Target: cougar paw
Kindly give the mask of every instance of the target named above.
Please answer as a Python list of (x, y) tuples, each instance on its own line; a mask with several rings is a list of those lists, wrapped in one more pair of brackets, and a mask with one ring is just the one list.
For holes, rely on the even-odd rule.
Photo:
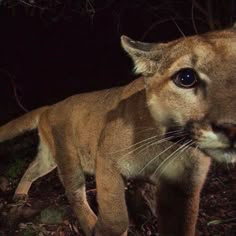
[(13, 197), (13, 201), (15, 202), (19, 202), (26, 203), (28, 199), (28, 195), (26, 194), (15, 194)]
[(17, 202), (9, 204), (7, 206), (5, 210), (6, 213), (5, 214), (7, 221), (7, 222), (9, 226), (14, 226), (20, 222), (25, 221), (33, 217), (41, 211), (43, 207), (41, 206), (44, 205), (39, 203), (33, 204), (33, 205), (24, 201), (17, 201)]
[(128, 236), (128, 231), (127, 231), (123, 233), (122, 236)]

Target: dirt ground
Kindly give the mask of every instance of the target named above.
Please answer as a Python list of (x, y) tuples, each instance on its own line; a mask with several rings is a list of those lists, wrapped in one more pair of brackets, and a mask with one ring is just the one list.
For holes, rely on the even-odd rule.
[[(16, 206), (12, 200), (15, 187), (19, 178), (12, 180), (2, 176), (0, 180), (0, 236), (9, 236), (13, 235), (28, 236), (38, 235), (42, 236), (47, 235), (63, 236), (76, 235), (83, 235), (80, 230), (79, 226), (65, 196), (63, 188), (55, 171), (40, 179), (32, 186), (27, 204)], [(233, 166), (226, 166), (214, 165), (209, 174), (207, 182), (204, 187), (201, 197), (201, 202), (197, 229), (199, 236), (236, 236), (236, 168)], [(140, 216), (138, 222), (136, 217), (130, 214), (131, 222), (129, 232), (129, 236), (143, 235), (147, 236), (158, 235), (158, 219), (151, 215)], [(96, 190), (94, 181), (91, 176), (87, 182), (87, 193), (90, 203), (95, 211), (97, 210), (96, 201)]]

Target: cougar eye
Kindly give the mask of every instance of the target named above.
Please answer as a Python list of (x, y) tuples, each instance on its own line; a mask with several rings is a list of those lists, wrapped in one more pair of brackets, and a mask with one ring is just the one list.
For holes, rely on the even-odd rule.
[(184, 88), (191, 88), (195, 86), (198, 81), (197, 75), (195, 71), (189, 68), (187, 68), (179, 71), (173, 78), (174, 83), (179, 87)]

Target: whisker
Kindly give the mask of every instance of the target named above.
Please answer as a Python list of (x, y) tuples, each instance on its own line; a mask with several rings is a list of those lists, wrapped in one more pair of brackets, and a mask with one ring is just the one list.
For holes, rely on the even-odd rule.
[(175, 143), (171, 145), (160, 153), (153, 158), (145, 164), (143, 168), (139, 171), (139, 174), (143, 172), (146, 167), (147, 167), (153, 162), (160, 156), (163, 154), (175, 145), (177, 145), (179, 141), (180, 142), (185, 138), (182, 138), (182, 139)]
[(164, 165), (174, 156), (172, 155), (174, 155), (183, 148), (183, 146), (187, 145), (186, 144), (182, 144), (181, 146), (172, 153), (164, 160), (162, 162), (156, 169), (153, 174), (154, 176), (163, 166)]
[[(182, 145), (167, 157), (156, 169), (153, 174), (153, 175), (157, 175), (155, 174), (162, 168), (162, 169), (161, 173), (160, 171), (159, 178), (161, 175), (170, 163), (172, 163), (171, 159), (175, 159), (185, 150), (194, 142), (191, 140), (186, 143), (185, 143)], [(179, 154), (174, 158), (172, 157), (177, 153), (179, 152)], [(163, 168), (161, 167), (163, 167), (164, 164), (166, 166)]]
[(158, 128), (154, 127), (139, 127), (132, 129), (138, 132), (136, 133), (139, 133), (151, 130), (155, 130)]
[[(178, 131), (173, 131), (167, 132), (163, 135), (155, 135), (151, 137), (145, 139), (134, 144), (124, 148), (117, 151), (115, 151), (108, 154), (113, 154), (128, 150), (141, 144), (142, 144), (144, 145), (140, 146), (140, 148), (146, 145), (147, 143), (147, 145), (151, 143), (150, 142), (146, 143), (145, 142), (152, 140), (156, 138), (172, 134), (183, 134), (185, 133), (181, 130), (176, 130)], [(168, 137), (163, 138), (165, 139)], [(174, 138), (174, 137), (175, 136), (171, 137)], [(134, 150), (133, 150), (131, 151), (136, 151)], [(143, 144), (144, 143), (146, 144)]]
[(156, 129), (156, 127), (146, 126), (140, 126), (135, 128), (134, 129), (134, 130), (145, 129)]
[[(172, 138), (170, 137), (166, 137), (168, 138), (164, 138), (157, 141), (156, 140), (147, 142), (148, 143), (145, 143), (138, 147), (133, 149), (124, 155), (122, 158), (125, 157), (134, 152), (140, 150), (139, 154), (142, 150), (144, 150), (149, 147), (155, 144), (159, 144), (164, 142), (167, 141), (168, 141)], [(135, 146), (134, 144), (133, 146)]]
[(122, 160), (128, 156), (132, 153), (137, 152), (135, 151), (140, 151), (137, 153), (140, 153), (149, 148), (152, 146), (160, 144), (165, 142), (168, 141), (172, 140), (173, 138), (177, 138), (183, 136), (185, 136), (185, 134), (180, 134), (182, 135), (179, 135), (167, 137), (157, 141), (151, 141), (140, 146), (132, 150), (127, 153), (122, 157), (121, 156), (121, 160)]
[(180, 152), (176, 154), (178, 155), (171, 157), (173, 158), (170, 158), (168, 163), (166, 163), (166, 167), (165, 165), (162, 171), (161, 171), (158, 177), (159, 178), (160, 178), (166, 168), (168, 168), (168, 166), (176, 160), (183, 152), (187, 150), (191, 147), (192, 143), (188, 144), (181, 148), (183, 149), (179, 151)]
[(178, 133), (186, 133), (187, 135), (187, 132), (181, 129), (179, 130), (174, 130), (166, 132), (165, 135), (169, 134)]
[[(170, 165), (185, 151), (189, 148), (190, 148), (190, 145), (189, 145), (182, 147), (184, 149), (180, 150), (179, 149), (179, 153), (174, 153), (178, 155), (172, 156), (169, 158), (167, 163), (164, 164), (166, 164), (162, 169), (162, 171), (158, 174), (157, 178), (161, 178), (161, 177), (164, 172), (168, 167)], [(153, 173), (156, 174), (156, 171)]]

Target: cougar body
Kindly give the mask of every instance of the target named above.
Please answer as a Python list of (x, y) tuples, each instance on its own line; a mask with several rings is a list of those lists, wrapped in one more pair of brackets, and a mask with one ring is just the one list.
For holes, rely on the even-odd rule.
[[(125, 200), (125, 180), (132, 178), (139, 178), (147, 180), (157, 186), (157, 210), (160, 236), (195, 236), (195, 227), (197, 219), (200, 193), (206, 177), (211, 161), (232, 162), (236, 160), (236, 35), (234, 28), (180, 39), (167, 43), (142, 43), (122, 36), (122, 45), (134, 61), (135, 71), (143, 75), (126, 86), (72, 96), (54, 105), (40, 108), (25, 115), (0, 127), (0, 142), (9, 139), (28, 130), (37, 128), (40, 139), (37, 156), (26, 171), (15, 192), (15, 197), (27, 194), (32, 182), (57, 167), (60, 178), (65, 188), (67, 196), (83, 230), (86, 235), (106, 236), (127, 235), (128, 229), (128, 215)], [(96, 176), (97, 196), (99, 210), (98, 217), (93, 213), (86, 199), (85, 186), (85, 174), (92, 174)]]

